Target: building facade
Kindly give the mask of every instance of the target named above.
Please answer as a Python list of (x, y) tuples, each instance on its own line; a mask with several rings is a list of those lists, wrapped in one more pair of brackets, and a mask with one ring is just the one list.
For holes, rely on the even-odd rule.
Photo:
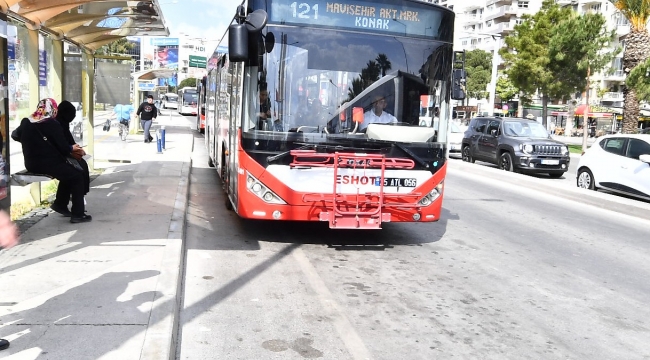
[[(498, 49), (503, 46), (503, 38), (513, 32), (514, 26), (522, 22), (522, 16), (526, 14), (533, 15), (541, 8), (543, 0), (476, 0), (456, 3), (455, 10), (457, 14), (456, 27), (457, 38), (456, 45), (456, 50), (468, 50), (479, 49), (493, 53), (494, 65), (492, 82), (488, 87), (491, 99), (484, 99), (480, 101), (474, 99), (469, 101), (484, 110), (493, 109), (494, 88), (496, 83), (496, 75), (502, 64), (502, 60), (498, 54)], [(622, 59), (622, 50), (613, 61), (609, 68), (599, 74), (593, 74), (589, 93), (590, 105), (601, 105), (610, 107), (617, 111), (623, 106), (623, 94), (622, 89), (625, 79), (625, 75), (622, 68)], [(606, 51), (611, 51), (618, 47), (623, 47), (625, 37), (629, 32), (629, 22), (613, 5), (609, 0), (557, 0), (558, 5), (571, 7), (579, 14), (594, 12), (602, 14), (607, 21), (608, 30), (614, 30), (616, 34), (616, 39)], [(586, 97), (583, 93), (578, 102), (585, 102)], [(444, 3), (453, 1), (448, 0)]]

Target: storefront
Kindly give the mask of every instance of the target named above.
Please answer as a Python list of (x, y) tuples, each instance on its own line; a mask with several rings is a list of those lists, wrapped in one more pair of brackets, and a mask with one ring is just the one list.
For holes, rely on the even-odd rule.
[[(589, 108), (588, 119), (588, 126), (590, 133), (599, 136), (616, 132), (617, 126), (613, 112), (605, 111), (594, 111), (597, 110), (608, 110), (597, 107)], [(581, 136), (583, 127), (585, 113), (587, 109), (587, 105), (584, 104), (577, 107), (574, 112), (573, 118), (569, 120), (569, 113), (566, 111), (554, 111), (550, 113), (556, 125), (556, 129), (561, 129), (559, 132), (566, 128), (567, 122), (571, 121), (571, 125), (572, 133), (564, 135), (577, 136)]]

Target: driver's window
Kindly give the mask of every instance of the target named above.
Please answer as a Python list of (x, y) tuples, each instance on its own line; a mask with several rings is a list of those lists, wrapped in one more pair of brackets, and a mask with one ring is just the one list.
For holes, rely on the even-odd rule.
[(631, 138), (633, 139), (629, 139), (627, 152), (626, 156), (630, 158), (636, 159), (638, 160), (641, 155), (650, 155), (650, 144), (644, 141)]
[(480, 133), (484, 133), (486, 129), (488, 121), (487, 119), (478, 119), (476, 123), (475, 130), (475, 131)]
[(499, 135), (499, 128), (500, 122), (496, 120), (491, 120), (487, 129), (487, 134), (491, 134), (492, 132), (492, 130), (496, 130), (496, 135)]

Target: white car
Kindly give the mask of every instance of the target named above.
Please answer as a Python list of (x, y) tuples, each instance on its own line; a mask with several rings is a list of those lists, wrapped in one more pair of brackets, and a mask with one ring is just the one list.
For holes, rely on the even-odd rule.
[(650, 134), (613, 134), (601, 137), (583, 154), (579, 161), (577, 175), (577, 187), (595, 190), (600, 188), (634, 197), (650, 200)]
[(461, 157), (462, 142), (464, 135), (465, 130), (455, 122), (451, 121), (450, 123), (450, 130), (448, 142), (449, 144), (449, 157)]

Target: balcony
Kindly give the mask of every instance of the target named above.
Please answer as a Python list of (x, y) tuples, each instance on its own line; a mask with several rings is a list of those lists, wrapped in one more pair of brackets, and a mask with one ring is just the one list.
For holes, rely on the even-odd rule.
[(503, 18), (509, 18), (517, 14), (517, 12), (518, 8), (511, 6), (500, 6), (502, 7), (498, 7), (493, 11), (489, 13), (485, 13), (484, 16), (485, 20), (491, 20)]
[(609, 81), (624, 81), (625, 79), (625, 74), (623, 70), (622, 69), (620, 70), (616, 70), (613, 72), (609, 74), (605, 74), (604, 76), (604, 80)]
[(466, 25), (473, 25), (482, 22), (483, 16), (483, 14), (471, 13), (464, 13), (462, 17), (463, 20)]
[(602, 100), (602, 101), (611, 102), (623, 101), (625, 95), (621, 92), (608, 92), (603, 95)]
[(487, 34), (504, 34), (510, 32), (514, 30), (514, 25), (509, 22), (504, 22), (502, 23), (498, 23), (484, 29)]
[(626, 25), (620, 25), (616, 26), (616, 35), (619, 37), (629, 34), (630, 30), (630, 25), (628, 24)]
[(508, 5), (512, 4), (512, 0), (487, 0), (485, 7), (487, 7), (493, 4), (497, 4)]

